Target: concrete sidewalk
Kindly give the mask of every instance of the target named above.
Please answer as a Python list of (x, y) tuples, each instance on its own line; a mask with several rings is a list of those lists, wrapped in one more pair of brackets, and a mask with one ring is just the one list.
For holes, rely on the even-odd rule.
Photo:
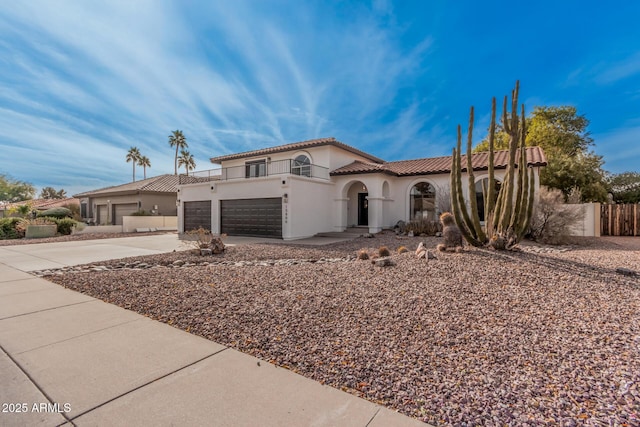
[(0, 425), (122, 425), (305, 426), (398, 426), (425, 425), (420, 422), (221, 345), (32, 276), (25, 271), (104, 260), (106, 256), (121, 257), (183, 249), (175, 234), (116, 239), (4, 247), (0, 248), (0, 399)]

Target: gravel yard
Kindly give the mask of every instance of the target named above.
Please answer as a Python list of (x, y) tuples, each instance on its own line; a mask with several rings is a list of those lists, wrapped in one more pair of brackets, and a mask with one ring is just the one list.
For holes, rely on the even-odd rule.
[[(421, 240), (434, 249), (439, 238), (398, 238), (389, 233), (323, 247), (262, 244), (230, 247), (224, 255), (207, 258), (180, 252), (100, 263), (111, 271), (68, 272), (47, 276), (49, 280), (140, 313), (287, 368), (308, 377), (384, 405), (434, 425), (640, 425), (640, 277), (616, 274), (616, 266), (640, 271), (640, 251), (628, 250), (613, 243), (591, 239), (564, 252), (524, 244), (523, 251), (504, 253), (468, 248), (462, 253), (436, 253), (437, 259), (417, 260), (413, 252)], [(395, 266), (381, 268), (353, 258), (359, 248), (376, 248), (381, 245), (389, 246)], [(134, 262), (145, 262), (146, 268), (121, 268)], [(411, 251), (401, 255), (394, 251), (402, 244)], [(189, 265), (204, 262), (224, 262), (207, 265)]]
[(75, 241), (94, 240), (116, 238), (140, 236), (141, 235), (146, 235), (167, 234), (166, 230), (159, 232), (135, 233), (80, 233), (76, 234), (55, 236), (56, 237), (29, 239), (14, 239), (0, 240), (0, 247), (5, 246), (12, 246), (45, 243)]

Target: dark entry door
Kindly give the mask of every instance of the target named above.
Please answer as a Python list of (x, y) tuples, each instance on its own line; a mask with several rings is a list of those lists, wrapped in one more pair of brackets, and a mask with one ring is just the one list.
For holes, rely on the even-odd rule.
[(358, 225), (363, 226), (368, 225), (368, 201), (367, 199), (368, 193), (358, 193)]

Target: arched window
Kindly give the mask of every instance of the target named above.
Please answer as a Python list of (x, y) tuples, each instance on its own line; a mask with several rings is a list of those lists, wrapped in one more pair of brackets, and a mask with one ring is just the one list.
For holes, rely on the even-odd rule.
[(420, 182), (412, 187), (410, 195), (410, 208), (411, 220), (423, 220), (436, 221), (436, 213), (435, 198), (436, 194), (435, 189), (431, 184), (424, 182)]
[[(481, 221), (485, 221), (485, 195), (488, 190), (488, 177), (476, 182), (475, 188), (477, 205), (479, 217)], [(494, 179), (495, 185), (495, 200), (501, 187), (501, 183), (498, 179)]]
[(302, 176), (311, 177), (311, 163), (309, 158), (305, 155), (299, 155), (293, 160), (292, 169), (292, 173), (298, 175)]

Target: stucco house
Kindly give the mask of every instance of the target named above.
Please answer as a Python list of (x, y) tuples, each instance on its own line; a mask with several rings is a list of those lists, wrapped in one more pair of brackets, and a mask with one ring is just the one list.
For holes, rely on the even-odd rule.
[[(205, 171), (195, 172), (189, 176), (181, 175), (178, 190), (178, 231), (183, 232), (202, 226), (215, 232), (243, 236), (266, 236), (288, 240), (303, 238), (326, 232), (341, 232), (350, 227), (364, 227), (372, 234), (393, 226), (400, 220), (407, 221), (419, 218), (436, 221), (441, 211), (448, 209), (451, 156), (388, 162), (332, 138), (322, 138), (211, 158), (211, 162), (221, 167)], [(482, 180), (488, 179), (487, 167), (488, 153), (479, 153), (472, 156), (478, 192), (476, 196), (482, 198)], [(543, 151), (538, 147), (529, 147), (527, 151), (528, 167), (535, 169), (535, 187), (539, 186), (539, 171), (547, 163)], [(507, 163), (507, 151), (498, 151), (495, 157), (495, 179), (502, 181)], [(467, 164), (463, 155), (462, 164)]]
[(171, 174), (166, 174), (116, 186), (108, 187), (73, 195), (80, 200), (81, 215), (85, 221), (100, 225), (122, 225), (124, 216), (143, 210), (153, 215), (177, 216), (176, 202), (177, 198), (177, 188), (179, 177)]

